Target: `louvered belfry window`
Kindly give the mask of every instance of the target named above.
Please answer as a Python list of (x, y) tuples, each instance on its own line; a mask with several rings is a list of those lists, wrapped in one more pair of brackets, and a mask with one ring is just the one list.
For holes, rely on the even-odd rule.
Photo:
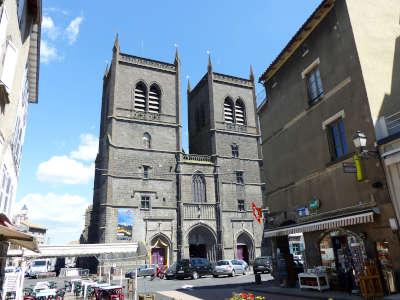
[(236, 124), (241, 125), (245, 125), (246, 123), (245, 108), (244, 104), (241, 99), (237, 99), (236, 101), (235, 108), (235, 114)]
[(146, 108), (146, 86), (141, 82), (139, 82), (136, 86), (134, 92), (134, 108), (136, 111), (145, 112)]
[(160, 111), (160, 98), (161, 94), (160, 89), (156, 84), (154, 84), (150, 87), (149, 96), (148, 111), (151, 113), (159, 113)]
[(224, 104), (224, 121), (227, 123), (232, 123), (234, 122), (233, 107), (233, 103), (231, 99), (230, 98), (226, 98)]

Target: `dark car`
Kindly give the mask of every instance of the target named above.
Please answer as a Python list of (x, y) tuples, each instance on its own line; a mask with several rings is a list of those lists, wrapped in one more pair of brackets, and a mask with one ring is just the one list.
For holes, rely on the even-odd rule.
[(253, 268), (254, 274), (265, 273), (271, 273), (272, 271), (272, 258), (269, 256), (261, 256), (263, 257), (258, 257), (254, 260), (253, 264)]
[(174, 263), (166, 269), (165, 274), (165, 279), (169, 280), (170, 279), (174, 278), (175, 277), (176, 267), (176, 263)]
[(187, 278), (189, 277), (193, 279), (196, 279), (202, 276), (207, 275), (212, 275), (213, 273), (213, 267), (212, 265), (207, 259), (203, 258), (192, 258), (188, 259), (183, 259), (179, 261), (177, 261), (176, 265), (175, 278)]

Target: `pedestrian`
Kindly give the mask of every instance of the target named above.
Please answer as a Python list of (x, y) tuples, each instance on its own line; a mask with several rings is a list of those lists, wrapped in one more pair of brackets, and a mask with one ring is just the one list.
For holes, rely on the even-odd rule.
[(280, 282), (280, 286), (283, 287), (287, 287), (288, 277), (288, 268), (286, 260), (283, 253), (281, 253), (279, 247), (277, 250), (277, 273), (278, 279)]

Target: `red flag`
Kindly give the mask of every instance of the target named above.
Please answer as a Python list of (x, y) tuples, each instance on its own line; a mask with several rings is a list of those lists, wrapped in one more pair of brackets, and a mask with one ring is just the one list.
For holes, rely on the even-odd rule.
[(261, 224), (262, 216), (262, 209), (258, 207), (257, 206), (253, 201), (252, 203), (252, 207), (253, 215), (259, 224)]

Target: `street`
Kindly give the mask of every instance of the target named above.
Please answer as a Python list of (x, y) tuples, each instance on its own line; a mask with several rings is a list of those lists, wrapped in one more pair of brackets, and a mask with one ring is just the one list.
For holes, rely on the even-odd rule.
[[(165, 280), (155, 279), (151, 281), (149, 278), (138, 278), (138, 284), (139, 294), (156, 293), (156, 298), (161, 300), (174, 299), (176, 300), (181, 299), (193, 300), (200, 299), (227, 299), (235, 293), (247, 292), (251, 292), (254, 287), (260, 289), (262, 286), (254, 284), (254, 274), (242, 275), (244, 276), (226, 277), (214, 278), (210, 276), (205, 277), (195, 280), (187, 279), (189, 280)], [(302, 297), (293, 297), (280, 295), (255, 293), (255, 295), (260, 295), (264, 296), (269, 300), (274, 300), (307, 299)], [(261, 276), (263, 283), (272, 279), (272, 275), (266, 274)]]
[[(264, 289), (266, 282), (272, 280), (272, 276), (268, 274), (262, 275), (262, 285), (256, 285), (254, 282), (254, 274), (249, 274), (241, 276), (212, 278), (212, 276), (203, 277), (196, 280), (189, 279), (181, 280), (172, 279), (170, 280), (163, 280), (156, 278), (152, 280), (148, 277), (144, 278), (142, 277), (138, 278), (138, 294), (155, 294), (157, 300), (167, 300), (171, 299), (180, 300), (187, 300), (210, 299), (216, 300), (223, 299), (227, 299), (236, 293), (246, 292), (248, 293), (255, 289)], [(255, 292), (254, 294), (266, 297), (267, 300), (284, 300), (307, 299), (306, 297), (297, 297), (275, 294)], [(42, 279), (25, 279), (24, 287), (34, 286), (37, 281), (56, 281), (58, 289), (64, 286), (64, 280), (56, 277)], [(123, 285), (126, 285), (126, 281), (124, 278)], [(114, 281), (115, 284), (119, 284), (119, 281)]]

